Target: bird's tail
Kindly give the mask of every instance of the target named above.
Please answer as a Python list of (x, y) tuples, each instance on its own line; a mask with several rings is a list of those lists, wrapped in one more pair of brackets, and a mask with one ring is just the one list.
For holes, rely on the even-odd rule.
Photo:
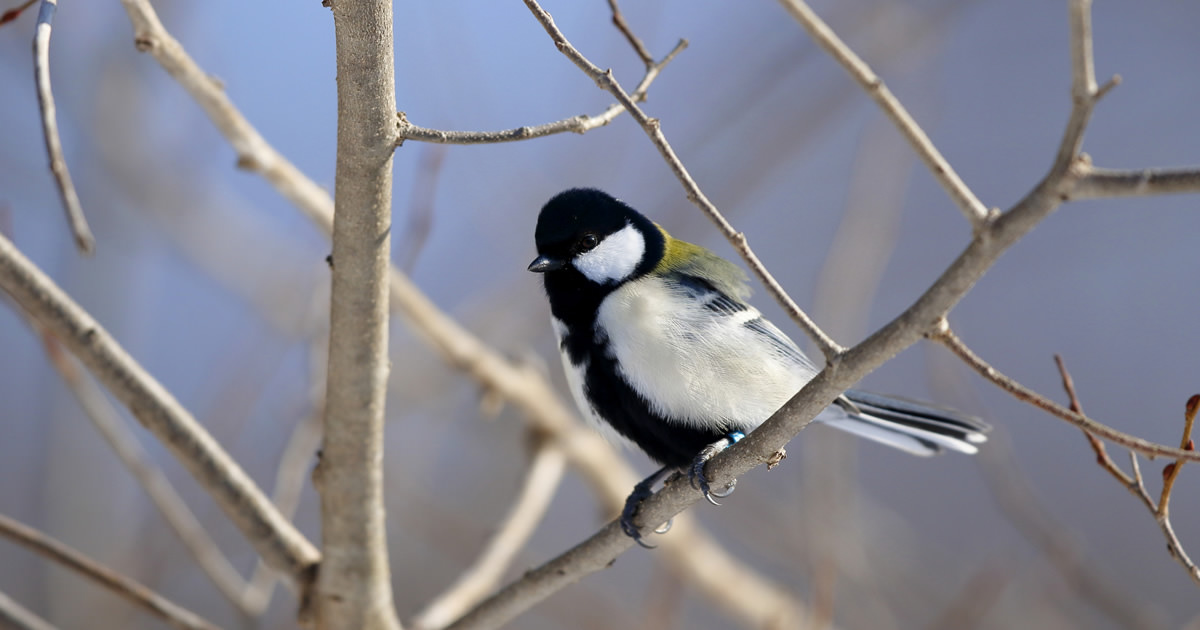
[(844, 404), (836, 416), (825, 415), (819, 419), (824, 423), (844, 431), (920, 456), (930, 456), (947, 449), (969, 454), (977, 453), (977, 445), (986, 441), (986, 433), (991, 427), (978, 418), (931, 404), (856, 390), (849, 390), (844, 395), (854, 406)]

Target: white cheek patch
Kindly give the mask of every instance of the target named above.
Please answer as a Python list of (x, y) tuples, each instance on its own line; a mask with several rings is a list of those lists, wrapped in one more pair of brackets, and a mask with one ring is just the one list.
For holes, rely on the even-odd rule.
[(624, 228), (606, 237), (593, 249), (575, 257), (572, 263), (583, 275), (593, 282), (601, 284), (623, 280), (633, 272), (642, 259), (645, 249), (644, 237), (633, 225), (627, 224)]

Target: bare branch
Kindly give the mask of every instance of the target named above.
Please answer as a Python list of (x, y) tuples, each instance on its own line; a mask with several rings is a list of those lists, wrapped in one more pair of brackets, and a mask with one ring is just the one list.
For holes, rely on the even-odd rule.
[(15, 20), (26, 10), (39, 0), (25, 0), (15, 7), (6, 10), (2, 13), (0, 13), (0, 25), (3, 25)]
[(387, 278), (390, 260), (392, 165), (396, 133), (392, 3), (388, 0), (336, 0), (332, 5), (337, 56), (338, 134), (331, 264), (332, 274), (329, 354), (322, 456), (314, 473), (314, 483), (320, 495), (323, 555), (314, 597), (317, 626), (322, 629), (400, 628), (392, 600), (383, 495), (383, 428), (389, 368)]
[(1200, 461), (1200, 453), (1159, 444), (1119, 431), (1096, 421), (1082, 414), (1063, 407), (1003, 374), (976, 354), (944, 323), (931, 333), (929, 338), (940, 343), (950, 350), (984, 378), (1020, 400), (1031, 404), (1078, 427), (1086, 432), (1132, 450), (1151, 456), (1168, 456), (1183, 460)]
[(654, 64), (653, 58), (644, 44), (632, 31), (625, 20), (623, 14), (620, 9), (617, 0), (607, 0), (612, 13), (612, 20), (617, 29), (622, 33), (643, 63), (649, 68)]
[(1200, 192), (1200, 168), (1124, 170), (1105, 169), (1092, 167), (1077, 183), (1069, 195), (1072, 200), (1100, 198), (1133, 197), (1168, 194), (1193, 193)]
[[(610, 106), (598, 115), (590, 116), (585, 114), (535, 126), (525, 126), (499, 131), (449, 131), (423, 128), (410, 123), (403, 112), (398, 113), (397, 131), (398, 135), (397, 146), (408, 140), (445, 144), (491, 144), (525, 140), (568, 132), (582, 134), (608, 124), (627, 109), (618, 103)], [(648, 64), (645, 75), (630, 97), (636, 102), (644, 101), (649, 87), (675, 56), (687, 47), (687, 40), (680, 40), (674, 49), (660, 61)]]
[(56, 630), (56, 627), (22, 606), (0, 590), (0, 628), (15, 630)]
[[(1141, 481), (1140, 473), (1137, 469), (1136, 453), (1130, 451), (1136, 475), (1136, 479), (1125, 473), (1111, 458), (1108, 454), (1104, 442), (1085, 430), (1083, 432), (1097, 458), (1097, 463), (1115, 478), (1135, 496), (1143, 500), (1148, 509), (1153, 510), (1153, 502)], [(1064, 389), (1069, 398), (1071, 411), (1083, 415), (1082, 407), (1075, 390), (1073, 381), (1061, 356), (1055, 355), (1056, 364), (1060, 372)]]
[[(1169, 512), (1169, 502), (1173, 486), (1185, 462), (1184, 460), (1179, 459), (1166, 466), (1163, 472), (1164, 479), (1159, 501), (1155, 510), (1156, 516), (1160, 519), (1167, 519)], [(1200, 395), (1194, 395), (1187, 402), (1185, 413), (1185, 424), (1181, 441), (1181, 448), (1190, 451), (1195, 450), (1191, 435), (1193, 426), (1200, 404)]]
[(174, 456), (208, 492), (264, 559), (282, 573), (302, 581), (321, 556), (298, 530), (283, 518), (248, 476), (181, 404), (122, 348), (108, 332), (19, 251), (6, 237), (0, 234), (0, 287), (76, 356), (109, 391), (127, 406), (136, 418), (172, 451)]
[(579, 52), (556, 26), (551, 16), (534, 0), (523, 0), (561, 52), (603, 89), (611, 93), (641, 126), (685, 189), (688, 199), (698, 206), (718, 227), (739, 253), (753, 272), (761, 279), (768, 291), (818, 347), (828, 363), (834, 363), (844, 349), (824, 333), (784, 290), (750, 248), (746, 236), (733, 227), (703, 192), (687, 170), (661, 131), (659, 121), (645, 114), (613, 76), (611, 70), (602, 70)]
[(129, 471), (134, 476), (200, 567), (224, 596), (244, 613), (253, 615), (262, 611), (251, 606), (243, 594), (246, 582), (212, 539), (188, 506), (146, 452), (115, 409), (95, 384), (83, 374), (75, 360), (65, 353), (59, 341), (52, 334), (42, 333), (43, 345), (50, 361), (95, 427)]
[(820, 47), (833, 57), (876, 103), (893, 122), (953, 201), (960, 209), (976, 231), (983, 228), (988, 215), (988, 210), (956, 173), (950, 164), (939, 152), (929, 137), (887, 87), (879, 76), (841, 40), (835, 32), (802, 0), (781, 0), (781, 4), (803, 27)]
[(54, 176), (67, 217), (78, 248), (83, 254), (91, 254), (94, 249), (94, 238), (89, 227), (63, 153), (58, 127), (55, 103), (51, 83), (49, 65), (49, 47), (53, 20), (57, 7), (57, 0), (42, 0), (33, 44), (35, 76), (44, 137), (51, 171)]
[(183, 630), (216, 630), (216, 626), (166, 599), (139, 583), (103, 566), (77, 551), (43, 533), (0, 514), (0, 535), (5, 537), (30, 550), (67, 567), (161, 619), (171, 626)]
[(554, 442), (545, 442), (537, 448), (527, 472), (523, 486), (507, 515), (472, 566), (466, 569), (449, 588), (415, 615), (408, 625), (417, 629), (440, 630), (479, 602), (500, 582), (504, 573), (540, 523), (561, 481), (566, 463), (565, 453)]
[[(1129, 450), (1133, 475), (1127, 475), (1112, 462), (1099, 440), (1085, 432), (1097, 455), (1098, 463), (1140, 500), (1155, 519), (1167, 541), (1169, 554), (1183, 567), (1194, 581), (1200, 584), (1200, 570), (1189, 557), (1175, 533), (1169, 517), (1168, 504), (1174, 481), (1185, 461), (1178, 459), (1165, 467), (1163, 488), (1158, 501), (1153, 500), (1145, 487), (1136, 451)], [(1190, 451), (1194, 448), (1191, 436), (1194, 420), (1200, 408), (1200, 395), (1194, 395), (1189, 399), (1185, 408), (1185, 424), (1181, 445), (1184, 450)], [(1064, 388), (1070, 398), (1072, 411), (1081, 413), (1082, 411), (1072, 380), (1061, 357), (1056, 355), (1055, 359), (1063, 379)]]

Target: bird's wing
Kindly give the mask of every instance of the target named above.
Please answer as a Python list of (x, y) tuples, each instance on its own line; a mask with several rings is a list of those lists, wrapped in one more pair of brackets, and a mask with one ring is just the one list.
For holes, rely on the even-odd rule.
[(811, 360), (800, 350), (792, 340), (777, 327), (761, 315), (756, 309), (740, 299), (719, 289), (711, 282), (705, 278), (685, 273), (677, 274), (678, 284), (691, 299), (704, 308), (717, 315), (741, 319), (740, 324), (753, 333), (781, 356), (802, 367), (811, 374), (815, 374), (818, 370)]

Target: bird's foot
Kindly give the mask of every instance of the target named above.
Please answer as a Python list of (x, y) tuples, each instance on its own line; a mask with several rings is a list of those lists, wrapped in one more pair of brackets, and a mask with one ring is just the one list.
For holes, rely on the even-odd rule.
[[(619, 523), (624, 533), (634, 540), (639, 546), (652, 550), (656, 546), (645, 542), (639, 529), (632, 521), (643, 500), (653, 495), (653, 485), (673, 470), (665, 466), (636, 485), (626, 501), (620, 518)], [(655, 533), (664, 534), (669, 531), (673, 522), (669, 520), (654, 530)]]
[(737, 480), (733, 479), (719, 492), (713, 492), (703, 470), (707, 462), (733, 444), (744, 438), (745, 434), (740, 431), (734, 431), (717, 441), (707, 446), (697, 455), (688, 471), (689, 480), (693, 486), (699, 489), (708, 501), (714, 505), (721, 505), (714, 499), (727, 497), (735, 490)]

